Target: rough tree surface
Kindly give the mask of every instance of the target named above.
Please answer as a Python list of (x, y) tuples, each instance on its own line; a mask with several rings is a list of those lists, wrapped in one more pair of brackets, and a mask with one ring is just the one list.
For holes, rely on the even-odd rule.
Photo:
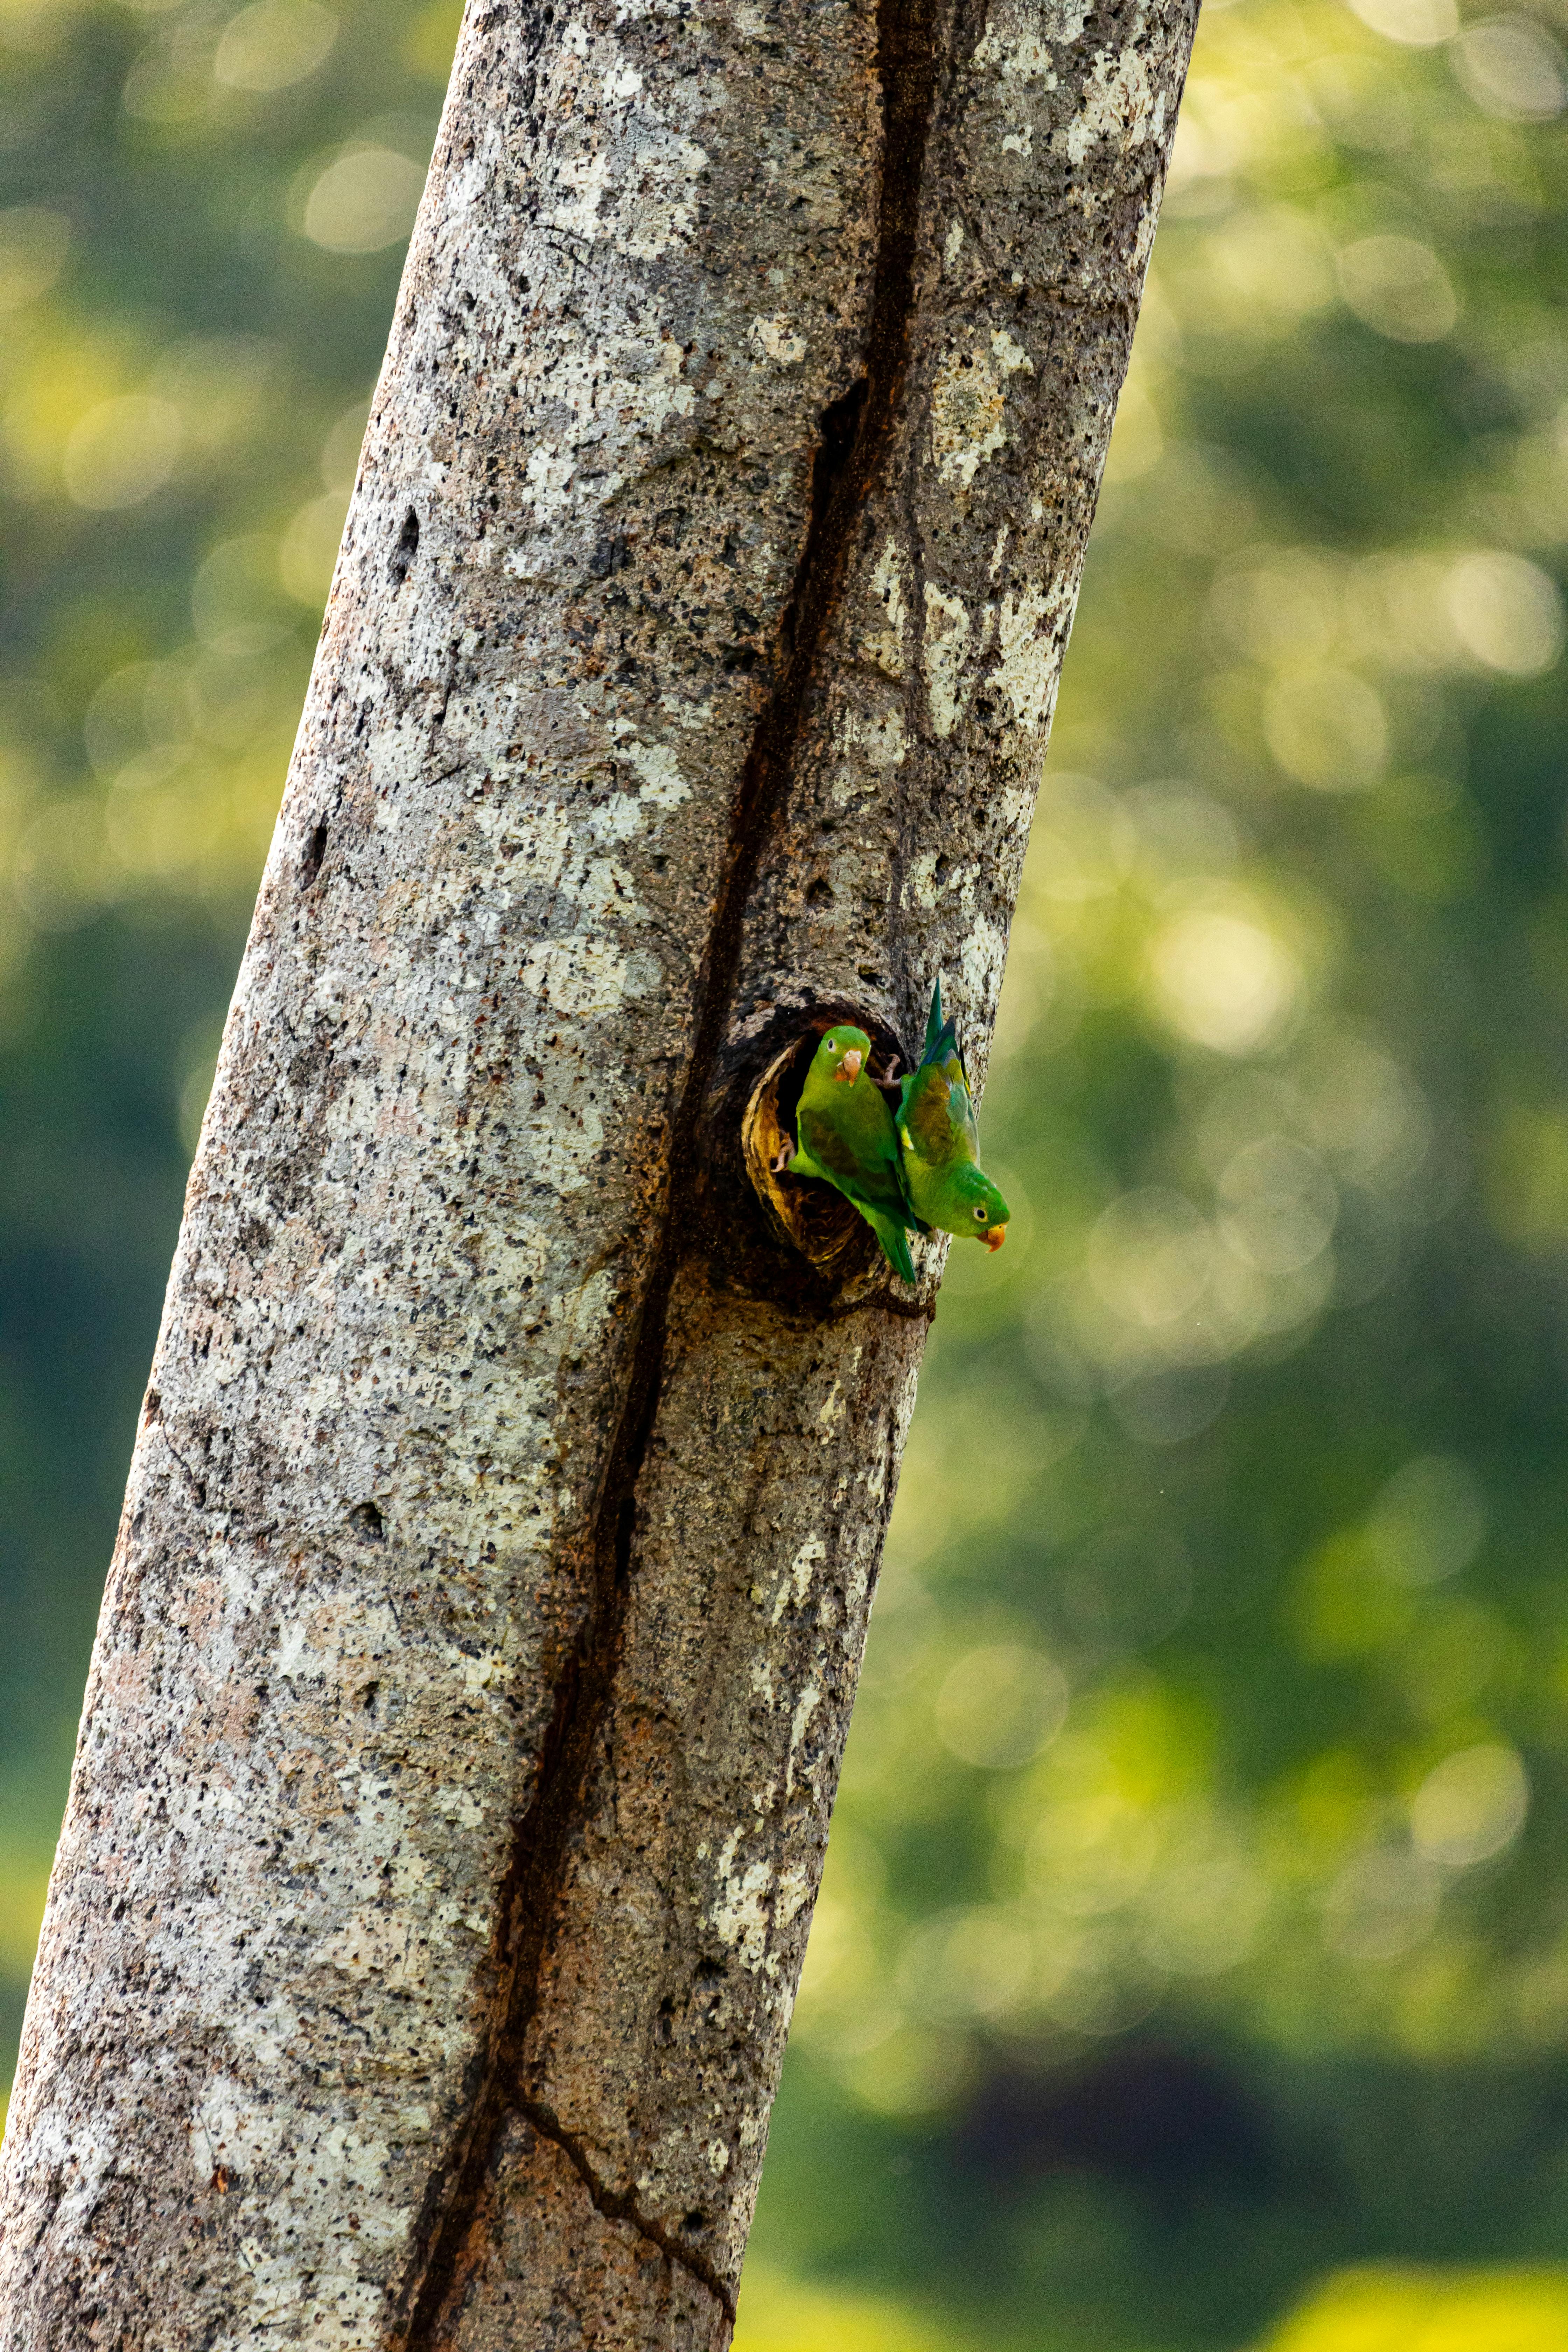
[(838, 1297), (767, 1237), (729, 1161), (736, 1089), (816, 998), (840, 999), (907, 1038), (938, 971), (980, 1061), (1106, 441), (1127, 358), (1193, 26), (1186, 0), (471, 0), (300, 734), (195, 1171), (97, 1647), (7, 2139), (0, 2298), (5, 2347), (685, 2347), (725, 2345), (929, 1304), (869, 1272)]

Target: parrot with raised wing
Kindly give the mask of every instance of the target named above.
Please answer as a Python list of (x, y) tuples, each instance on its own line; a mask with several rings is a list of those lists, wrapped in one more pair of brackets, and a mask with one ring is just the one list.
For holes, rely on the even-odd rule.
[(992, 1253), (1003, 1245), (1010, 1213), (1005, 1198), (979, 1166), (977, 1125), (954, 1023), (943, 1017), (939, 980), (933, 987), (921, 1063), (902, 1082), (897, 1121), (904, 1187), (909, 1204), (920, 1224), (984, 1242)]
[(916, 1276), (906, 1234), (911, 1222), (900, 1172), (899, 1139), (887, 1100), (869, 1073), (870, 1039), (860, 1028), (846, 1024), (834, 1027), (822, 1037), (806, 1075), (796, 1112), (796, 1144), (786, 1141), (774, 1166), (789, 1174), (823, 1181), (837, 1189), (871, 1227), (889, 1264), (904, 1281), (913, 1284)]

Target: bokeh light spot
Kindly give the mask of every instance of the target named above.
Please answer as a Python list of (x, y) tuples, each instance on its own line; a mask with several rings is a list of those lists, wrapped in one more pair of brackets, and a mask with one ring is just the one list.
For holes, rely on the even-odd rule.
[(1390, 1479), (1378, 1496), (1368, 1520), (1368, 1537), (1376, 1568), (1393, 1584), (1415, 1588), (1444, 1581), (1461, 1571), (1476, 1556), (1487, 1536), (1488, 1516), (1483, 1489), (1468, 1465), (1455, 1456), (1428, 1455), (1411, 1462)]
[(1389, 751), (1388, 723), (1381, 697), (1365, 680), (1344, 669), (1327, 667), (1278, 677), (1269, 687), (1264, 704), (1264, 726), (1269, 749), (1283, 772), (1312, 789), (1325, 792), (1361, 791), (1375, 783), (1385, 772)]
[(353, 150), (328, 163), (312, 181), (302, 209), (302, 227), (307, 237), (328, 251), (342, 255), (366, 255), (381, 250), (409, 235), (426, 180), (425, 169), (392, 148), (374, 145)]
[(1323, 1916), (1324, 1942), (1342, 1958), (1357, 1962), (1384, 1962), (1398, 1958), (1424, 1940), (1436, 1924), (1440, 1902), (1440, 1883), (1437, 1874), (1424, 1858), (1402, 1847), (1380, 1848), (1357, 1857), (1336, 1878), (1327, 1893)]
[(1051, 1659), (1039, 1650), (1015, 1644), (994, 1644), (973, 1650), (950, 1670), (936, 1697), (936, 1718), (939, 1736), (952, 1753), (970, 1764), (996, 1769), (1017, 1766), (1035, 1757), (1056, 1737), (1065, 1720), (1069, 1697), (1066, 1679)]
[(340, 29), (337, 16), (313, 0), (257, 0), (231, 19), (219, 40), (214, 68), (216, 79), (238, 89), (264, 94), (288, 87), (310, 75), (325, 58)]
[(1480, 109), (1506, 121), (1542, 121), (1559, 114), (1568, 95), (1568, 73), (1562, 50), (1542, 25), (1531, 18), (1506, 15), (1468, 26), (1448, 52), (1458, 80)]
[(1447, 582), (1448, 609), (1459, 641), (1479, 664), (1501, 675), (1522, 677), (1534, 677), (1556, 664), (1565, 641), (1563, 601), (1554, 583), (1537, 566), (1523, 558), (1501, 551), (1469, 555), (1455, 566)]
[(1149, 991), (1154, 1008), (1173, 1028), (1194, 1044), (1234, 1056), (1258, 1051), (1278, 1039), (1300, 1006), (1304, 979), (1295, 956), (1260, 919), (1222, 903), (1194, 905), (1168, 922), (1155, 935), (1149, 957)]
[(1417, 1850), (1427, 1861), (1451, 1869), (1466, 1869), (1494, 1858), (1515, 1841), (1522, 1828), (1529, 1806), (1529, 1784), (1522, 1763), (1512, 1748), (1487, 1743), (1456, 1754), (1436, 1768), (1422, 1784), (1411, 1806), (1412, 1834)]
[(1339, 285), (1347, 306), (1362, 322), (1390, 340), (1413, 343), (1438, 341), (1451, 332), (1458, 315), (1458, 300), (1450, 277), (1432, 248), (1415, 237), (1381, 233), (1355, 240), (1338, 255)]
[(47, 208), (24, 205), (0, 212), (0, 314), (9, 312), (36, 299), (54, 283), (65, 263), (70, 242), (70, 222), (64, 214)]
[(1372, 28), (1390, 39), (1410, 47), (1436, 47), (1451, 38), (1458, 29), (1458, 20), (1455, 0), (1350, 0), (1357, 16)]
[(167, 481), (179, 459), (184, 426), (179, 410), (169, 402), (148, 395), (128, 395), (100, 404), (79, 421), (67, 442), (64, 456), (64, 478), (68, 494), (78, 506), (96, 511), (110, 511), (137, 505)]

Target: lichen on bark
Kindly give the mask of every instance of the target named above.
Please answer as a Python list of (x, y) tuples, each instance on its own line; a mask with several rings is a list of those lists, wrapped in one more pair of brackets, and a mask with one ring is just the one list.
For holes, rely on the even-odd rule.
[(772, 1236), (735, 1173), (732, 1105), (814, 1003), (841, 999), (907, 1038), (939, 971), (983, 1073), (1015, 889), (1106, 443), (1128, 354), (1193, 26), (1186, 0), (586, 0), (568, 9), (470, 1), (287, 791), (196, 1161), (100, 1631), (5, 2147), (0, 2280), (5, 2346), (557, 2347), (725, 2344), (927, 1319), (873, 1273), (836, 1292)]

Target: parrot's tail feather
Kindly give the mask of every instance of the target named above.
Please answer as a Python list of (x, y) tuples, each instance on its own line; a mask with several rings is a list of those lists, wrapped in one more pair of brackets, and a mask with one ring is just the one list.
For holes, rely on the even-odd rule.
[(933, 1045), (939, 1038), (944, 1026), (941, 994), (940, 976), (934, 982), (926, 1027), (922, 1060), (928, 1063), (933, 1059)]
[(949, 1018), (942, 1024), (933, 1039), (928, 1038), (921, 1066), (941, 1066), (950, 1059), (956, 1058), (963, 1068), (962, 1050), (959, 1045), (955, 1022)]
[(912, 1286), (916, 1280), (916, 1273), (904, 1229), (889, 1218), (879, 1217), (870, 1221), (888, 1261), (901, 1279)]

